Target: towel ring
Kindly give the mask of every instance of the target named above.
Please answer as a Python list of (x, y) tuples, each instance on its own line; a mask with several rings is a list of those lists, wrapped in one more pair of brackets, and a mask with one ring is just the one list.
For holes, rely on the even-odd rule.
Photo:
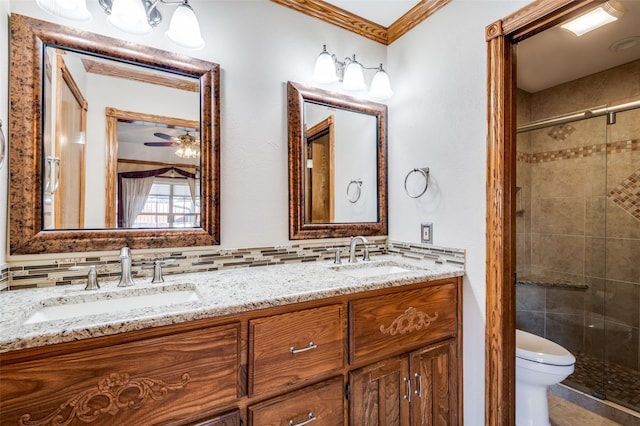
[[(362, 180), (360, 179), (354, 179), (356, 180), (351, 180), (347, 186), (346, 190), (347, 198), (350, 203), (355, 203), (360, 199), (361, 193)], [(351, 192), (351, 187), (354, 186), (355, 189), (352, 196)]]
[[(405, 191), (409, 197), (413, 198), (417, 198), (421, 196), (425, 193), (428, 188), (429, 182), (429, 167), (424, 167), (422, 168), (415, 168), (409, 171), (405, 178), (404, 183), (404, 187)], [(423, 176), (425, 180), (424, 187), (420, 193), (412, 195), (409, 191), (407, 187), (407, 183), (409, 176), (414, 173), (419, 173)]]
[(2, 120), (0, 120), (0, 169), (1, 169), (4, 163), (5, 156), (6, 150), (6, 145), (3, 131), (2, 130)]

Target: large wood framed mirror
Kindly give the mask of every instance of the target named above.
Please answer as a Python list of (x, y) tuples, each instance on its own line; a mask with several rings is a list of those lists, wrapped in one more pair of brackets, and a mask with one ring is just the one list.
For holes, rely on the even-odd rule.
[(32, 254), (115, 250), (123, 246), (140, 249), (145, 248), (208, 246), (219, 244), (219, 153), (220, 147), (219, 90), (220, 68), (217, 64), (18, 15), (12, 15), (10, 25), (10, 189), (9, 236), (10, 254)]
[(358, 99), (288, 81), (289, 211), (289, 234), (291, 239), (342, 237), (361, 235), (387, 235), (387, 105)]

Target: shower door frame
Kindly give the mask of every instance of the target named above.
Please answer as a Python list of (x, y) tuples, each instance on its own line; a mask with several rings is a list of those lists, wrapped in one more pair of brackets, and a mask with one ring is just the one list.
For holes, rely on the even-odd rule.
[(487, 136), (486, 229), (486, 314), (485, 349), (485, 426), (515, 425), (515, 208), (516, 186), (515, 182), (516, 166), (516, 68), (515, 45), (525, 39), (554, 26), (567, 19), (587, 11), (606, 0), (537, 0), (512, 14), (487, 26), (485, 34), (487, 45), (487, 116), (488, 132)]

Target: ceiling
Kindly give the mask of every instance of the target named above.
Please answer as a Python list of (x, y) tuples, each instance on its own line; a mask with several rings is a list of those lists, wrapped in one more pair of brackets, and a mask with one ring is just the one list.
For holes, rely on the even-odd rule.
[[(618, 0), (626, 10), (625, 14), (615, 22), (578, 37), (558, 26), (545, 31), (520, 43), (517, 51), (518, 73), (518, 87), (532, 93), (629, 62), (640, 59), (640, 0)], [(389, 36), (388, 44), (409, 30), (401, 21), (416, 12), (413, 8), (419, 4), (429, 3), (429, 1), (419, 0), (305, 0), (317, 4), (329, 4), (372, 22), (393, 32), (394, 26), (403, 27), (403, 32)], [(638, 37), (637, 43), (623, 50), (613, 51), (608, 48), (614, 43), (632, 37)], [(431, 0), (433, 14), (449, 0), (437, 3)], [(298, 2), (300, 0), (274, 0), (284, 3)], [(335, 14), (334, 10), (327, 10), (324, 14)], [(425, 19), (430, 15), (424, 15), (420, 19)]]

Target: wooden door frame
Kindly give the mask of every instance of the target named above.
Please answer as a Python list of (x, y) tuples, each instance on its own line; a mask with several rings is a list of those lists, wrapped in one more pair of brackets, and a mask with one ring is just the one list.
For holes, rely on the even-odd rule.
[[(56, 100), (55, 135), (61, 134), (62, 119), (60, 115), (62, 96), (63, 82), (65, 87), (68, 88), (80, 108), (80, 132), (86, 136), (88, 103), (77, 84), (64, 60), (64, 52), (56, 49)], [(85, 166), (86, 148), (83, 144), (80, 162), (80, 178), (78, 194), (79, 200), (79, 212), (78, 210), (79, 221), (77, 227), (84, 228), (85, 192), (86, 169)], [(61, 222), (59, 214), (63, 204), (59, 193), (54, 199), (54, 208), (53, 221), (55, 229), (64, 229), (66, 226)], [(56, 137), (54, 142), (56, 149), (56, 155), (60, 155), (59, 137)]]
[[(305, 147), (308, 148), (310, 144), (310, 139), (315, 139), (317, 135), (323, 132), (328, 132), (329, 142), (329, 217), (329, 223), (333, 223), (335, 220), (335, 178), (334, 174), (335, 160), (335, 141), (334, 116), (331, 115), (305, 131)], [(305, 204), (311, 198), (310, 193), (308, 190), (308, 183), (309, 179), (305, 179)], [(309, 207), (309, 215), (311, 215), (311, 207)], [(311, 218), (308, 223), (312, 223)], [(309, 197), (306, 196), (308, 191)]]
[(488, 106), (486, 209), (486, 318), (485, 345), (485, 425), (500, 426), (515, 424), (515, 213), (516, 140), (516, 65), (515, 44), (574, 16), (580, 15), (605, 0), (537, 0), (512, 14), (486, 27), (487, 57), (487, 94)]

